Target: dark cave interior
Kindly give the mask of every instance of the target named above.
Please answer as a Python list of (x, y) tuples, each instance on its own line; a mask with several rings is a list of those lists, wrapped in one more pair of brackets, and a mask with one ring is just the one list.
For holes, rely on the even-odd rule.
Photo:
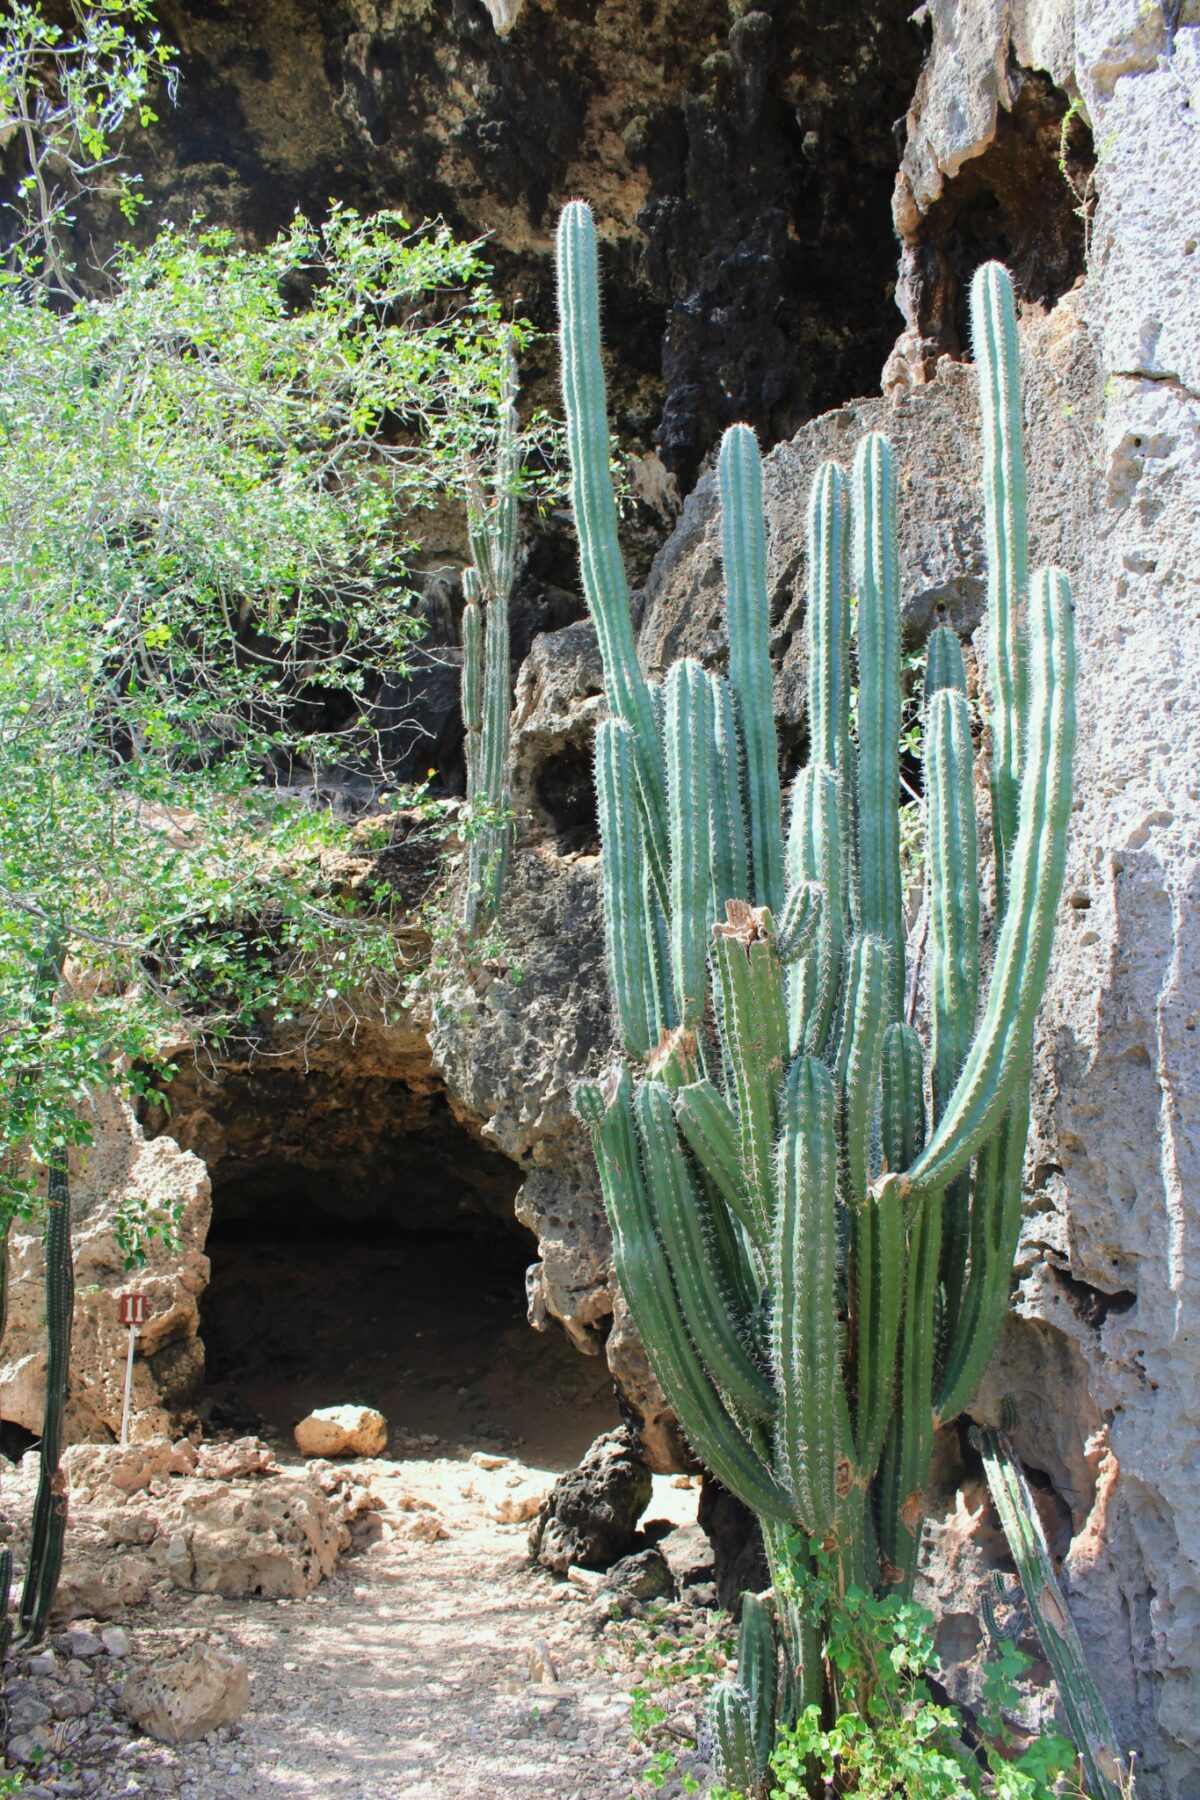
[(560, 1329), (535, 1334), (526, 1320), (525, 1270), (536, 1257), (536, 1240), (514, 1217), (521, 1170), (456, 1119), (439, 1084), (428, 1072), (419, 1086), (357, 1071), (276, 1069), (225, 1071), (205, 1106), (223, 1148), (209, 1158), (214, 1212), (207, 1242), (212, 1277), (200, 1303), (207, 1378), (200, 1414), (212, 1425), (288, 1438), (296, 1421), (315, 1407), (348, 1403), (373, 1406), (385, 1413), (395, 1454), (449, 1445), (512, 1449), (551, 1467), (571, 1467), (593, 1436), (617, 1421), (617, 1405), (603, 1361), (581, 1357)]

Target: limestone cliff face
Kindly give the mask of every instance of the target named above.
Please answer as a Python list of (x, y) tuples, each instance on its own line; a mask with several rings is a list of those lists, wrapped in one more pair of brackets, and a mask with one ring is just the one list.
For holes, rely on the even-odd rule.
[(892, 129), (908, 105), (922, 50), (905, 0), (855, 10), (824, 0), (795, 0), (758, 9), (716, 0), (536, 0), (504, 10), (500, 36), (482, 0), (263, 0), (163, 0), (163, 30), (182, 50), (179, 106), (160, 137), (147, 189), (178, 213), (195, 207), (259, 235), (280, 226), (296, 205), (321, 209), (331, 197), (370, 207), (400, 206), (412, 219), (442, 215), (458, 229), (490, 236), (501, 283), (543, 324), (552, 324), (551, 239), (559, 206), (581, 193), (596, 206), (610, 250), (607, 310), (626, 425), (686, 484), (722, 426), (744, 416), (775, 438), (826, 406), (872, 385), (895, 332), (889, 300), (895, 271), (887, 214), (896, 155)]
[[(606, 324), (619, 429), (645, 452), (644, 485), (666, 519), (690, 495), (638, 601), (644, 660), (722, 656), (713, 489), (698, 473), (723, 424), (747, 416), (777, 449), (766, 465), (779, 710), (789, 767), (802, 751), (803, 503), (815, 463), (877, 427), (894, 437), (901, 471), (906, 614), (914, 641), (943, 613), (968, 640), (983, 620), (974, 372), (962, 365), (965, 276), (987, 254), (1009, 259), (1028, 303), (1024, 325), (1036, 556), (1064, 564), (1075, 582), (1080, 678), (1078, 797), (1051, 990), (1042, 1020), (1016, 1307), (977, 1413), (1017, 1398), (1021, 1457), (1039, 1476), (1086, 1647), (1152, 1800), (1200, 1798), (1200, 1123), (1197, 716), (1200, 608), (1193, 530), (1200, 499), (1200, 6), (1186, 0), (931, 0), (908, 26), (909, 2), (860, 8), (787, 0), (750, 11), (715, 0), (459, 0), (440, 8), (418, 0), (169, 0), (163, 22), (185, 53), (181, 104), (155, 151), (147, 186), (179, 215), (195, 204), (255, 235), (331, 195), (490, 231), (501, 284), (548, 326), (553, 313), (548, 251), (557, 204), (578, 191), (597, 205), (605, 242)], [(509, 963), (449, 974), (436, 992), (427, 1040), (451, 1110), (518, 1168), (517, 1214), (539, 1240), (529, 1288), (532, 1321), (560, 1320), (582, 1351), (605, 1354), (663, 1466), (683, 1452), (611, 1282), (606, 1231), (586, 1143), (569, 1110), (572, 1085), (613, 1053), (603, 976), (590, 752), (603, 686), (565, 535), (526, 545), (514, 732), (514, 793), (521, 824), (502, 921)], [(968, 1659), (979, 1643), (976, 1588), (993, 1553), (977, 1481), (952, 1441), (938, 1463), (941, 1507), (925, 1575), (948, 1652)], [(530, 377), (548, 386), (551, 356)]]

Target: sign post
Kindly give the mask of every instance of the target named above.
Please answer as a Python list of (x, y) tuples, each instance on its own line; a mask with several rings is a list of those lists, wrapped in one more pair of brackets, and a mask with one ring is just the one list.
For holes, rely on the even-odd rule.
[(137, 1329), (146, 1323), (149, 1317), (149, 1301), (145, 1294), (129, 1291), (119, 1294), (119, 1322), (128, 1329), (128, 1343), (120, 1440), (121, 1448), (127, 1447), (134, 1354)]

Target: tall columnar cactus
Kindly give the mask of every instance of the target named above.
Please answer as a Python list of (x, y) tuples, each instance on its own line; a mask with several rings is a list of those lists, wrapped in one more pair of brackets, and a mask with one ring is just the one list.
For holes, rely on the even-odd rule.
[(68, 1510), (66, 1481), (60, 1465), (68, 1384), (74, 1298), (74, 1282), (70, 1222), (70, 1192), (65, 1150), (54, 1155), (49, 1167), (45, 1234), (45, 1274), (48, 1357), (39, 1475), (32, 1517), (31, 1543), (19, 1613), (22, 1641), (31, 1645), (42, 1638), (61, 1569)]
[[(578, 1112), (591, 1131), (613, 1235), (616, 1271), (656, 1373), (698, 1455), (761, 1519), (773, 1570), (782, 1667), (761, 1655), (762, 1616), (734, 1687), (720, 1691), (713, 1716), (723, 1765), (762, 1776), (758, 1722), (779, 1693), (783, 1718), (821, 1694), (820, 1622), (805, 1615), (787, 1578), (820, 1546), (850, 1583), (907, 1592), (914, 1576), (934, 1429), (970, 1402), (1007, 1304), (1019, 1213), (1034, 1018), (1046, 975), (1063, 867), (1073, 751), (1072, 609), (1066, 577), (1053, 569), (1028, 576), (1013, 301), (1007, 273), (993, 264), (978, 272), (972, 298), (984, 407), (987, 535), (991, 571), (990, 724), (998, 903), (992, 976), (982, 984), (971, 735), (962, 655), (952, 631), (935, 631), (927, 657), (925, 747), (929, 1019), (921, 1031), (906, 1020), (907, 953), (899, 839), (900, 605), (893, 452), (875, 433), (861, 443), (850, 476), (832, 463), (818, 471), (809, 514), (808, 681), (810, 761), (794, 778), (785, 827), (773, 720), (759, 458), (752, 432), (736, 425), (725, 434), (718, 462), (730, 656), (727, 677), (682, 660), (656, 685), (638, 667), (609, 479), (594, 230), (587, 206), (572, 202), (559, 228), (562, 353), (575, 512), (587, 599), (601, 646), (610, 711), (596, 747), (609, 979), (626, 1065), (578, 1092)], [(851, 594), (857, 598), (857, 705), (851, 700)]]
[(466, 755), (467, 796), (471, 825), (463, 921), (469, 932), (479, 920), (492, 917), (499, 906), (510, 840), (509, 740), (511, 704), (508, 602), (515, 574), (520, 437), (515, 402), (517, 387), (516, 361), (510, 344), (503, 390), (500, 398), (495, 461), (488, 490), (476, 479), (468, 496), (468, 522), (473, 565), (464, 574), (462, 709)]

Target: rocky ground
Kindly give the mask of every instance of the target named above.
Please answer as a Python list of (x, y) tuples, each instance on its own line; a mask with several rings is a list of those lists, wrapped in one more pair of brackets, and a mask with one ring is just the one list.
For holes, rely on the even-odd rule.
[[(685, 1765), (695, 1732), (699, 1679), (721, 1656), (722, 1617), (695, 1602), (712, 1599), (707, 1541), (694, 1523), (698, 1491), (689, 1477), (654, 1477), (622, 1448), (610, 1378), (601, 1358), (581, 1359), (562, 1333), (530, 1333), (511, 1277), (495, 1250), (474, 1269), (470, 1242), (363, 1250), (292, 1244), (284, 1283), (262, 1244), (251, 1241), (222, 1248), (205, 1323), (213, 1344), (201, 1442), (150, 1437), (129, 1447), (76, 1443), (64, 1455), (72, 1513), (56, 1623), (45, 1647), (10, 1658), (5, 1674), (7, 1760), (25, 1800), (54, 1796), (166, 1795), (186, 1800), (239, 1800), (248, 1795), (475, 1800), (502, 1795), (611, 1800), (649, 1791), (642, 1772), (667, 1760)], [(292, 1431), (308, 1409), (338, 1401), (378, 1407), (391, 1421), (386, 1454), (337, 1462), (300, 1458)], [(597, 1537), (552, 1534), (558, 1573), (532, 1566), (526, 1541), (541, 1501), (602, 1434), (601, 1501), (583, 1476), (569, 1478), (602, 1523)], [(598, 1590), (639, 1514), (676, 1530), (663, 1539), (685, 1603)], [(0, 1461), (0, 1528), (22, 1556), (38, 1461), (32, 1452), (17, 1466)], [(211, 1730), (175, 1746), (149, 1735), (169, 1708)], [(633, 1580), (661, 1589), (665, 1572), (653, 1555)], [(630, 1723), (661, 1705), (665, 1715), (637, 1742)]]
[[(535, 1793), (549, 1800), (607, 1800), (647, 1791), (642, 1773), (665, 1747), (689, 1766), (700, 1674), (721, 1661), (721, 1616), (686, 1603), (633, 1604), (597, 1590), (601, 1577), (578, 1572), (566, 1580), (529, 1566), (525, 1521), (498, 1522), (505, 1498), (518, 1513), (552, 1479), (511, 1457), (448, 1455), (445, 1447), (403, 1460), (377, 1460), (362, 1466), (377, 1500), (365, 1541), (305, 1597), (264, 1601), (159, 1587), (120, 1621), (76, 1620), (36, 1655), (12, 1658), (7, 1671), (9, 1761), (26, 1772), (23, 1800), (54, 1796), (172, 1795), (184, 1800), (239, 1800), (248, 1795), (360, 1797), (365, 1800), (470, 1800)], [(241, 1718), (198, 1741), (173, 1747), (138, 1733), (123, 1713), (122, 1690), (136, 1669), (156, 1670), (201, 1643), (223, 1658), (244, 1658), (249, 1675), (250, 1703)], [(657, 1478), (650, 1513), (693, 1514), (697, 1491)], [(630, 1736), (631, 1711), (643, 1695), (668, 1713), (645, 1745)], [(685, 1576), (697, 1570), (695, 1526), (670, 1539), (672, 1559)]]

